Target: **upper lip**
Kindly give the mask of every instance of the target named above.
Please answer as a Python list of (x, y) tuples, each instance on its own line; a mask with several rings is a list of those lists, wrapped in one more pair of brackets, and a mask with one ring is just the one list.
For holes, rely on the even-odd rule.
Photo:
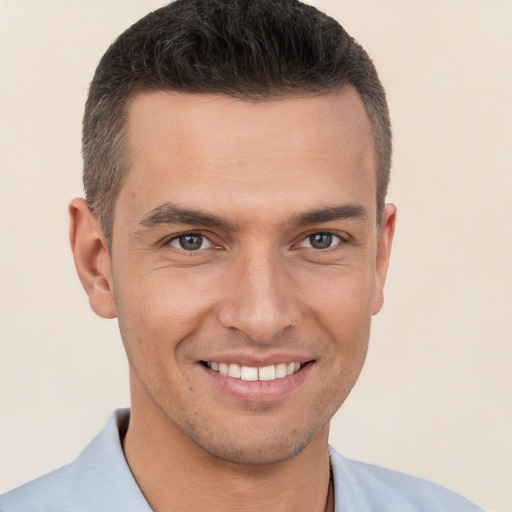
[(266, 355), (255, 355), (244, 353), (224, 353), (220, 354), (213, 354), (200, 359), (198, 362), (212, 362), (230, 364), (237, 364), (241, 366), (252, 367), (264, 367), (284, 363), (288, 364), (293, 362), (302, 364), (313, 361), (314, 358), (303, 354), (293, 353), (278, 353)]

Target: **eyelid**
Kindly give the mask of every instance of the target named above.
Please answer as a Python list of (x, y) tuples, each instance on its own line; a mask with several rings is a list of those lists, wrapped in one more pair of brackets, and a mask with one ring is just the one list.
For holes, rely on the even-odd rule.
[[(216, 244), (211, 240), (209, 236), (200, 231), (190, 230), (179, 233), (173, 235), (165, 238), (162, 242), (162, 246), (169, 246), (180, 251), (189, 253), (195, 252), (199, 252), (203, 250), (209, 249), (213, 247), (218, 247), (218, 244)], [(193, 235), (202, 237), (203, 242), (201, 248), (194, 251), (188, 251), (179, 245), (179, 239), (188, 235)], [(176, 245), (175, 245), (171, 242), (176, 242)]]
[[(187, 230), (164, 238), (161, 242), (161, 246), (170, 246), (184, 252), (199, 252), (213, 247), (220, 248), (220, 244), (216, 243), (211, 240), (211, 235), (197, 230)], [(326, 251), (330, 249), (333, 249), (341, 244), (348, 243), (352, 237), (346, 233), (341, 233), (330, 230), (313, 230), (311, 232), (301, 235), (298, 243), (293, 243), (292, 247), (304, 247), (314, 249), (317, 251)], [(186, 236), (187, 235), (192, 235), (201, 236), (208, 247), (202, 247), (194, 251), (188, 251), (177, 245), (173, 245), (172, 242), (178, 241), (180, 237)], [(316, 234), (328, 234), (338, 239), (338, 242), (334, 243), (331, 247), (324, 249), (318, 249), (305, 245), (310, 237)]]
[[(294, 244), (295, 247), (304, 247), (313, 249), (316, 251), (325, 251), (336, 248), (338, 246), (348, 242), (349, 235), (347, 235), (344, 237), (339, 233), (327, 230), (316, 230), (304, 235), (303, 235), (297, 244)], [(338, 238), (338, 241), (329, 247), (324, 249), (318, 249), (306, 244), (312, 236), (317, 234), (323, 234), (330, 235), (334, 238)]]

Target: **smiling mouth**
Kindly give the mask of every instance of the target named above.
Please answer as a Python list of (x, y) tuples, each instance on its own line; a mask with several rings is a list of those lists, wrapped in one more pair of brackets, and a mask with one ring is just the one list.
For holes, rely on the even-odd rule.
[(298, 362), (283, 363), (261, 367), (252, 367), (244, 366), (234, 363), (221, 363), (206, 361), (201, 362), (212, 370), (224, 376), (247, 381), (270, 381), (285, 378), (296, 373), (308, 363), (302, 364)]

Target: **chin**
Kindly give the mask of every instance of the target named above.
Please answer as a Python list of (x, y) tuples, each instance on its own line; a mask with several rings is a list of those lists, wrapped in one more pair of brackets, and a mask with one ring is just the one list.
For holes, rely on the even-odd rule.
[(326, 426), (316, 425), (310, 425), (308, 429), (304, 424), (301, 429), (295, 428), (281, 429), (273, 422), (265, 425), (252, 421), (250, 426), (246, 425), (242, 428), (210, 429), (206, 427), (197, 428), (197, 425), (189, 425), (181, 430), (184, 434), (205, 452), (218, 459), (235, 464), (256, 465), (273, 464), (285, 461), (294, 457), (300, 453), (315, 440), (324, 440), (327, 445), (328, 429), (328, 422)]
[(287, 439), (278, 440), (274, 439), (270, 440), (256, 439), (252, 442), (246, 439), (241, 442), (231, 439), (222, 439), (217, 442), (200, 446), (215, 458), (235, 464), (250, 465), (274, 464), (285, 461), (294, 457), (304, 450), (311, 440)]

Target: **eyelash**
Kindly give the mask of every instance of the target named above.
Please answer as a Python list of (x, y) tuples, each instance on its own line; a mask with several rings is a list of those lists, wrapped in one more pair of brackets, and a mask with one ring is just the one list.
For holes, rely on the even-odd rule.
[(346, 242), (341, 235), (328, 231), (321, 231), (319, 232), (315, 232), (310, 234), (303, 238), (297, 245), (299, 247), (305, 247), (301, 245), (309, 241), (310, 244), (312, 244), (312, 238), (316, 236), (326, 236), (331, 238), (331, 242), (335, 237), (339, 241), (328, 247), (321, 248), (309, 246), (308, 248), (315, 249), (319, 251), (326, 251), (330, 249), (334, 249), (338, 246)]
[[(199, 252), (210, 248), (216, 245), (211, 241), (209, 237), (199, 232), (187, 232), (177, 235), (176, 235), (164, 242), (164, 246), (170, 246), (182, 251), (190, 253)], [(187, 250), (183, 247), (177, 247), (172, 244), (172, 242), (180, 243), (179, 240), (186, 237), (196, 237), (201, 238), (201, 247), (205, 241), (209, 242), (210, 247), (204, 248), (200, 248), (193, 250)]]
[[(196, 253), (213, 248), (220, 249), (221, 247), (213, 242), (211, 240), (207, 235), (199, 232), (186, 232), (174, 236), (164, 242), (163, 246), (169, 246), (181, 251), (189, 253)], [(348, 243), (348, 239), (340, 234), (335, 233), (331, 231), (316, 231), (302, 237), (298, 243), (292, 245), (293, 249), (304, 247), (315, 250), (315, 252), (323, 252), (336, 249), (339, 246)], [(206, 240), (211, 246), (204, 248), (200, 247), (197, 249), (186, 250), (183, 246), (179, 247), (173, 245), (173, 241), (181, 245), (180, 240), (186, 237), (196, 237), (201, 238), (201, 247)], [(307, 246), (301, 245), (311, 241), (312, 237), (319, 235), (331, 237), (333, 239), (338, 239), (338, 241), (329, 247), (321, 248), (312, 247), (311, 245)]]

